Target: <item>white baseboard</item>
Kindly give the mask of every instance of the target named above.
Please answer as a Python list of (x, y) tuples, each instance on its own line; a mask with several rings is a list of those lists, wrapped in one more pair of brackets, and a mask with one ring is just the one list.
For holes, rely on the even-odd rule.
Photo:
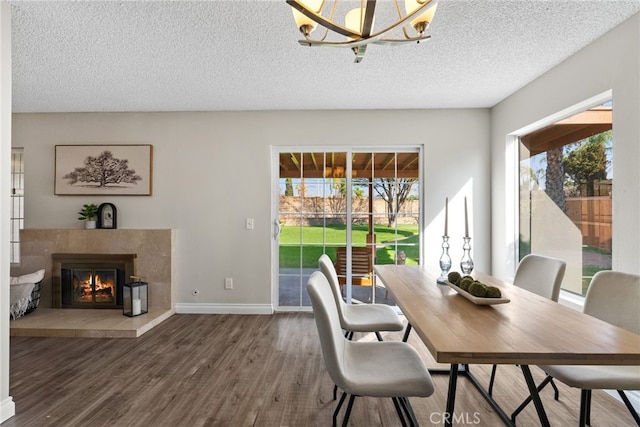
[(181, 314), (250, 314), (269, 315), (274, 313), (272, 304), (222, 304), (200, 303), (176, 303), (176, 313)]
[(10, 396), (0, 403), (0, 423), (1, 423), (16, 415), (15, 414), (15, 404), (11, 396)]

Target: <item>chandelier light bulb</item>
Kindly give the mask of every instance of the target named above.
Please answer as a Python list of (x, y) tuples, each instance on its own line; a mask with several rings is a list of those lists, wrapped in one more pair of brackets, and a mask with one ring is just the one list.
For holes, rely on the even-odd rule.
[[(430, 7), (423, 13), (411, 21), (410, 24), (418, 33), (423, 34), (424, 32), (431, 22), (435, 14), (437, 7), (437, 3)], [(432, 0), (405, 0), (405, 9), (407, 14), (413, 13), (417, 9), (422, 6), (426, 3), (430, 3)]]
[(357, 33), (361, 34), (362, 30), (362, 25), (363, 17), (364, 13), (362, 8), (355, 8), (348, 12), (345, 16), (345, 27)]
[[(300, 32), (307, 36), (318, 26), (317, 22), (302, 13), (294, 8), (292, 8), (294, 19), (298, 28), (299, 28)], [(323, 0), (306, 0), (300, 1), (306, 8), (316, 13), (319, 13), (321, 9), (323, 4)]]

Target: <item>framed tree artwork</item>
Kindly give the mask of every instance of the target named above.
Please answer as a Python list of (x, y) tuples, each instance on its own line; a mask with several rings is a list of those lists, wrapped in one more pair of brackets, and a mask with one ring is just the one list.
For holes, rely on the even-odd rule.
[(141, 195), (150, 196), (152, 192), (152, 145), (55, 145), (55, 181), (54, 194), (59, 195)]

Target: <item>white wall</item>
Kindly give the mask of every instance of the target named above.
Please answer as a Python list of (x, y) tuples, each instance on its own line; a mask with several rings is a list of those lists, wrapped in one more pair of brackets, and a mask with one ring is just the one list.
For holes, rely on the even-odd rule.
[(11, 417), (15, 414), (15, 405), (9, 393), (9, 271), (9, 249), (10, 233), (9, 229), (10, 209), (9, 199), (11, 178), (10, 174), (11, 166), (11, 54), (11, 23), (10, 6), (5, 2), (0, 2), (0, 194), (4, 195), (0, 199), (0, 423)]
[[(25, 114), (13, 115), (13, 146), (24, 147), (25, 169), (25, 227), (30, 228), (80, 227), (76, 213), (83, 203), (111, 201), (118, 208), (118, 228), (173, 228), (177, 230), (176, 261), (178, 308), (193, 304), (188, 311), (211, 311), (210, 304), (249, 306), (271, 304), (271, 146), (366, 146), (423, 144), (425, 161), (424, 177), (427, 260), (437, 264), (442, 236), (444, 199), (459, 197), (449, 205), (451, 216), (459, 215), (459, 227), (450, 219), (454, 263), (462, 254), (462, 196), (469, 196), (474, 255), (477, 268), (487, 271), (490, 266), (489, 201), (489, 110), (395, 110), (388, 111), (226, 112)], [(139, 144), (154, 145), (153, 193), (151, 197), (97, 197), (57, 196), (53, 194), (54, 148), (55, 144)], [(224, 290), (224, 277), (234, 277), (234, 290)], [(244, 230), (246, 217), (255, 218), (255, 230)], [(193, 297), (191, 290), (197, 287), (201, 292)]]
[(514, 170), (508, 168), (514, 163), (513, 148), (508, 142), (507, 135), (554, 114), (610, 90), (613, 94), (614, 172), (613, 209), (613, 269), (640, 274), (640, 170), (640, 43), (640, 14), (636, 14), (608, 33), (494, 107), (491, 113), (492, 185), (492, 271), (494, 275), (505, 278), (512, 277), (515, 263), (513, 250), (516, 231), (513, 221), (514, 206), (506, 201), (513, 197)]

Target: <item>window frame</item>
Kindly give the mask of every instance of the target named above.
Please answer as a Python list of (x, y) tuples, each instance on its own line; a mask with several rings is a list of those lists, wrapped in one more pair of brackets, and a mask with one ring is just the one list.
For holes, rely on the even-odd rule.
[(24, 148), (18, 147), (12, 147), (11, 152), (11, 183), (10, 206), (11, 211), (10, 216), (10, 261), (11, 265), (20, 263), (20, 230), (24, 228), (24, 182), (25, 178), (24, 167)]

